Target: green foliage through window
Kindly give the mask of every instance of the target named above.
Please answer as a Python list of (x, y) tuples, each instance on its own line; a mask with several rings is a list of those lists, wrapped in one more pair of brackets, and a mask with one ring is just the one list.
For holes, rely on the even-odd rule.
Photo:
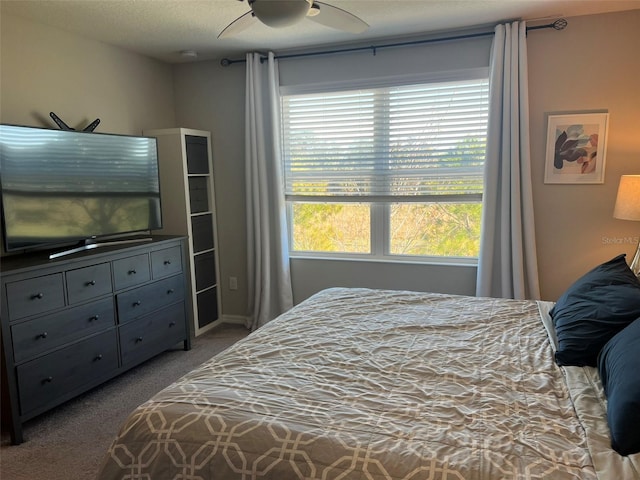
[(370, 253), (370, 212), (369, 205), (355, 204), (343, 204), (329, 203), (325, 204), (313, 203), (294, 203), (293, 208), (293, 251), (356, 253)]
[(479, 252), (481, 217), (481, 203), (448, 204), (440, 203), (422, 204), (418, 203), (392, 204), (390, 216), (390, 253), (394, 255), (408, 255), (454, 257), (477, 257)]

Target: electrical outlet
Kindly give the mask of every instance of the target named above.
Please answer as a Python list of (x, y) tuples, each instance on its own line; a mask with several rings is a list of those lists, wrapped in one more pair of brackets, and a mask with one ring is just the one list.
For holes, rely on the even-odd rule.
[(238, 288), (238, 286), (237, 277), (229, 277), (229, 289), (232, 290), (237, 290)]

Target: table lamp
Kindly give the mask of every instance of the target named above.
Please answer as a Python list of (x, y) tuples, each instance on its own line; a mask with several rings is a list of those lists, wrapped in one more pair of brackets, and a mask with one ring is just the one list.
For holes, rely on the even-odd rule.
[[(618, 219), (640, 221), (640, 175), (621, 175), (613, 216)], [(636, 276), (640, 276), (640, 241), (630, 266), (631, 269)]]

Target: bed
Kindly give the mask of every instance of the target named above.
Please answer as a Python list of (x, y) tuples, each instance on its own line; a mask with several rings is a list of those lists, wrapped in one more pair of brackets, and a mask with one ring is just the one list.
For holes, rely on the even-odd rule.
[(552, 303), (400, 291), (333, 288), (318, 293), (208, 361), (136, 409), (123, 426), (106, 455), (98, 479), (370, 479), (375, 480), (468, 479), (639, 479), (640, 455), (622, 456), (612, 450), (606, 418), (606, 405), (597, 369), (590, 367), (560, 367), (553, 361), (557, 342), (549, 315)]

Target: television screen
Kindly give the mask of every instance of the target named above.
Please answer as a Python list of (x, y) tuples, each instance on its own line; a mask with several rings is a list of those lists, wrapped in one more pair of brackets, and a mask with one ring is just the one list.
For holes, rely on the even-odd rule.
[(101, 237), (158, 229), (162, 227), (156, 138), (4, 125), (0, 125), (0, 177), (4, 244), (7, 252), (59, 244), (71, 244)]

